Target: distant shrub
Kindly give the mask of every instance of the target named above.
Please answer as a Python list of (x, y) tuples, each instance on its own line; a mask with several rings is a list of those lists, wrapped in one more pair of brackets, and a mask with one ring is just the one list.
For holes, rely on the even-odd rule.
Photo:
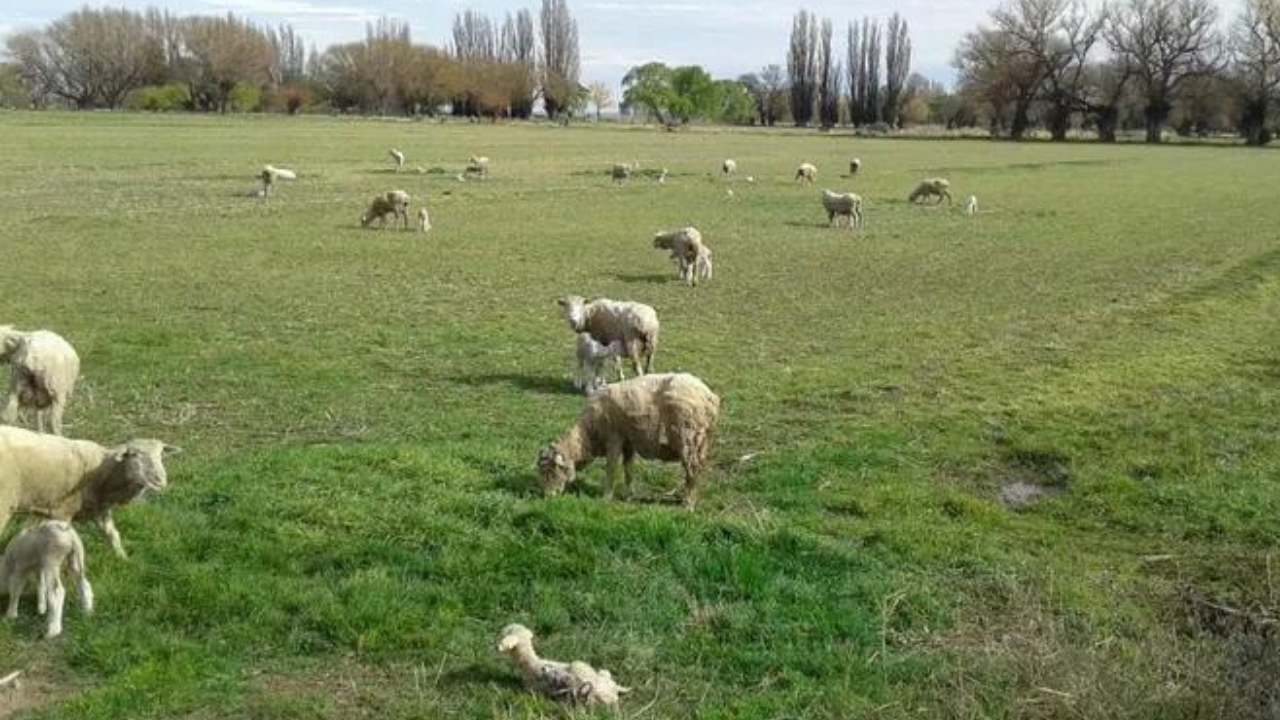
[(159, 112), (169, 112), (190, 108), (191, 98), (188, 88), (184, 85), (175, 83), (156, 86), (146, 86), (135, 91), (126, 99), (125, 106), (129, 109)]
[(300, 110), (310, 105), (312, 101), (311, 93), (306, 87), (298, 85), (285, 85), (280, 88), (276, 99), (278, 106), (290, 115), (294, 115)]
[(261, 108), (263, 94), (261, 88), (250, 83), (240, 82), (235, 85), (229, 95), (229, 109), (234, 112), (254, 112)]

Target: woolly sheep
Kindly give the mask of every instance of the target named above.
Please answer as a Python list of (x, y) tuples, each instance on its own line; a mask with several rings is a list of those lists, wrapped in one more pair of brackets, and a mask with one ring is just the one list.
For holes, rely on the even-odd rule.
[(731, 159), (725, 159), (722, 165), (722, 172), (726, 175), (731, 175), (737, 173), (738, 166), (735, 160)]
[(577, 335), (576, 350), (575, 354), (577, 365), (574, 383), (576, 388), (589, 394), (604, 386), (607, 382), (605, 378), (605, 363), (611, 359), (618, 365), (626, 352), (623, 342), (616, 340), (603, 345), (593, 339), (589, 333), (583, 332)]
[(527, 688), (550, 697), (588, 706), (597, 705), (616, 707), (622, 695), (628, 693), (630, 689), (617, 684), (608, 670), (603, 669), (597, 670), (585, 662), (578, 661), (567, 663), (539, 658), (533, 646), (533, 633), (523, 625), (513, 624), (503, 628), (497, 647), (498, 652), (510, 656), (521, 668)]
[(21, 671), (15, 671), (4, 676), (0, 677), (0, 689), (3, 689), (12, 685), (16, 687), (18, 679), (21, 675)]
[(652, 242), (655, 248), (668, 250), (671, 258), (676, 264), (679, 277), (688, 284), (696, 286), (698, 279), (710, 279), (712, 273), (711, 252), (703, 241), (701, 233), (694, 227), (690, 226), (674, 231), (656, 233)]
[(13, 427), (0, 427), (0, 530), (13, 513), (29, 512), (60, 520), (93, 521), (108, 539), (115, 553), (122, 558), (127, 558), (112, 516), (113, 509), (131, 502), (148, 491), (167, 488), (167, 476), (162, 457), (166, 453), (177, 453), (179, 449), (154, 439), (136, 439), (115, 447), (105, 447), (93, 442), (39, 434)]
[(629, 164), (625, 163), (616, 163), (612, 166), (611, 175), (616, 182), (621, 183), (629, 179), (632, 175), (640, 170), (640, 164), (637, 160)]
[(861, 197), (853, 193), (837, 193), (827, 190), (823, 190), (821, 198), (823, 207), (827, 211), (829, 218), (829, 224), (835, 224), (836, 218), (845, 218), (850, 229), (861, 228), (863, 223), (862, 202)]
[(972, 195), (967, 199), (966, 212), (967, 215), (973, 215), (977, 213), (979, 209), (978, 200), (976, 196)]
[(699, 480), (707, 465), (708, 455), (720, 409), (720, 399), (700, 380), (691, 374), (650, 374), (609, 385), (590, 397), (580, 418), (566, 433), (541, 451), (538, 460), (540, 486), (545, 496), (557, 496), (595, 457), (606, 456), (607, 463), (603, 492), (605, 500), (612, 499), (618, 464), (623, 463), (627, 495), (631, 494), (633, 483), (633, 462), (635, 457), (681, 462), (685, 477), (683, 503), (690, 511), (697, 505)]
[(662, 168), (657, 177), (655, 181), (659, 184), (665, 184), (666, 181), (669, 174), (667, 168)]
[(34, 411), (36, 430), (61, 435), (63, 415), (73, 393), (80, 371), (80, 360), (74, 348), (61, 336), (46, 330), (23, 333), (10, 326), (0, 326), (0, 362), (8, 361), (11, 367), (10, 383), (7, 399), (0, 413), (0, 423), (15, 424), (20, 408)]
[(852, 176), (856, 176), (859, 171), (861, 166), (861, 162), (860, 158), (853, 158), (850, 163), (849, 170), (849, 174)]
[(952, 198), (949, 189), (949, 181), (942, 178), (929, 178), (922, 181), (909, 196), (909, 202), (922, 202), (929, 198), (936, 198), (935, 204), (940, 204), (943, 198), (947, 200), (948, 204), (952, 204)]
[(418, 215), (418, 230), (425, 234), (429, 232), (432, 227), (428, 210), (425, 206), (420, 208)]
[[(588, 332), (595, 341), (606, 345), (615, 341), (621, 341), (637, 376), (652, 372), (659, 337), (660, 325), (656, 311), (650, 306), (634, 302), (617, 301), (601, 298), (586, 302), (581, 296), (568, 296), (559, 300), (565, 320), (575, 333)], [(623, 374), (619, 367), (619, 378)]]
[(489, 167), (490, 161), (488, 157), (481, 157), (473, 156), (469, 159), (469, 163), (465, 171), (468, 174), (476, 175), (482, 178), (487, 178), (489, 174)]
[(405, 154), (398, 149), (392, 148), (389, 153), (396, 167), (396, 171), (399, 172), (403, 167), (405, 163)]
[(379, 196), (372, 199), (368, 208), (361, 219), (362, 226), (367, 227), (376, 219), (381, 227), (385, 227), (387, 215), (394, 214), (395, 222), (399, 222), (403, 230), (408, 228), (408, 218), (407, 209), (410, 202), (410, 197), (408, 193), (402, 190), (388, 191), (384, 196)]
[(55, 638), (61, 634), (64, 605), (66, 593), (62, 580), (62, 568), (66, 565), (77, 584), (82, 610), (87, 616), (93, 612), (93, 592), (86, 573), (85, 553), (80, 537), (68, 522), (48, 520), (23, 530), (10, 541), (0, 562), (0, 588), (9, 594), (7, 617), (15, 620), (18, 616), (20, 597), (30, 575), (36, 575), (38, 613), (47, 616), (46, 638)]
[(277, 180), (296, 180), (297, 176), (295, 172), (291, 170), (283, 168), (277, 168), (271, 165), (265, 165), (260, 174), (260, 178), (263, 185), (259, 195), (264, 197), (271, 194), (271, 190)]
[(812, 184), (816, 178), (817, 170), (816, 166), (807, 162), (801, 164), (796, 170), (795, 180), (800, 181), (806, 184)]

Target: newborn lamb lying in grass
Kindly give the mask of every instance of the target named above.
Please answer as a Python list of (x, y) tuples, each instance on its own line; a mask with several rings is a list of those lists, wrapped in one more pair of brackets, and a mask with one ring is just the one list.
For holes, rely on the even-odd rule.
[(85, 555), (82, 541), (69, 522), (48, 520), (21, 531), (9, 544), (0, 563), (0, 587), (9, 593), (7, 616), (11, 619), (17, 619), (21, 594), (30, 575), (36, 575), (38, 613), (47, 616), (46, 639), (61, 635), (63, 610), (66, 593), (61, 576), (62, 567), (68, 566), (73, 578), (77, 583), (83, 612), (87, 615), (93, 611), (93, 592), (86, 575)]
[(510, 656), (520, 667), (524, 675), (525, 685), (531, 690), (554, 698), (585, 705), (601, 705), (616, 707), (621, 695), (628, 693), (630, 689), (617, 684), (607, 669), (597, 670), (585, 662), (577, 661), (569, 663), (540, 659), (533, 647), (533, 633), (527, 628), (517, 623), (504, 628), (497, 648), (499, 652)]

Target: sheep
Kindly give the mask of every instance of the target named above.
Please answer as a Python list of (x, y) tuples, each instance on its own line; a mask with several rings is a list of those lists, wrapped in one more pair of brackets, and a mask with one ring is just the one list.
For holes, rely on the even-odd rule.
[(122, 558), (127, 558), (112, 513), (114, 507), (126, 505), (148, 491), (167, 488), (167, 476), (162, 457), (166, 453), (178, 453), (180, 449), (153, 439), (136, 439), (115, 447), (105, 447), (93, 442), (39, 434), (18, 428), (0, 426), (0, 530), (4, 527), (11, 515), (17, 512), (29, 512), (59, 520), (93, 521), (108, 539), (114, 552)]
[(0, 326), (0, 362), (10, 362), (11, 374), (7, 399), (0, 413), (0, 423), (12, 424), (16, 421), (20, 407), (34, 411), (36, 428), (40, 432), (50, 431), (61, 436), (63, 415), (73, 393), (80, 371), (80, 360), (74, 348), (60, 336), (45, 329), (24, 333), (7, 326)]
[(977, 213), (979, 209), (978, 200), (976, 196), (972, 195), (967, 199), (966, 212), (967, 215), (973, 215)]
[(623, 464), (628, 496), (633, 486), (632, 466), (635, 456), (664, 461), (680, 461), (685, 477), (683, 504), (689, 510), (695, 509), (699, 492), (698, 483), (705, 468), (720, 409), (720, 400), (699, 378), (681, 373), (646, 375), (606, 386), (590, 397), (580, 418), (566, 433), (540, 451), (537, 463), (540, 487), (545, 496), (554, 497), (575, 480), (577, 471), (589, 465), (593, 458), (603, 455), (608, 459), (602, 497), (611, 501), (619, 462)]
[(588, 706), (599, 705), (617, 707), (621, 696), (632, 690), (616, 683), (608, 669), (597, 670), (585, 662), (575, 661), (570, 663), (541, 659), (533, 647), (533, 633), (523, 625), (513, 624), (503, 628), (496, 651), (511, 657), (523, 671), (526, 688), (550, 697)]
[(66, 594), (61, 575), (62, 567), (67, 566), (77, 584), (83, 613), (87, 616), (93, 612), (93, 590), (87, 578), (84, 547), (79, 535), (68, 522), (54, 520), (47, 520), (23, 530), (10, 541), (0, 562), (0, 589), (6, 589), (9, 594), (7, 617), (15, 620), (18, 616), (19, 600), (29, 575), (36, 575), (38, 613), (47, 616), (46, 638), (51, 639), (61, 635), (64, 604)]
[(710, 279), (712, 270), (711, 265), (710, 250), (705, 244), (700, 233), (696, 228), (690, 226), (675, 231), (654, 233), (653, 247), (668, 250), (671, 258), (676, 264), (679, 277), (689, 285), (696, 286), (698, 279)]
[(861, 162), (860, 158), (854, 158), (850, 161), (849, 172), (850, 176), (856, 176), (859, 171), (861, 166)]
[(909, 202), (922, 202), (931, 197), (936, 198), (935, 204), (940, 204), (944, 196), (950, 206), (952, 199), (949, 189), (949, 181), (942, 178), (929, 178), (920, 182), (908, 197)]
[(0, 677), (0, 690), (10, 686), (18, 687), (18, 679), (21, 675), (21, 671), (16, 671)]
[(420, 208), (418, 215), (418, 230), (424, 234), (428, 233), (432, 227), (428, 210), (425, 206)]
[(393, 214), (403, 229), (407, 229), (408, 225), (407, 209), (410, 202), (410, 197), (408, 193), (402, 190), (388, 191), (384, 196), (379, 196), (372, 199), (368, 208), (361, 219), (362, 226), (367, 227), (376, 219), (381, 227), (386, 227), (386, 215)]
[(403, 167), (405, 163), (405, 154), (398, 149), (393, 148), (389, 152), (393, 162), (394, 162), (396, 171), (399, 172)]
[(836, 218), (842, 217), (847, 219), (847, 224), (850, 229), (861, 228), (863, 223), (862, 200), (859, 195), (852, 193), (837, 193), (827, 190), (823, 190), (821, 198), (823, 207), (827, 211), (829, 218), (829, 225), (835, 224)]
[(807, 162), (801, 164), (796, 170), (795, 180), (808, 184), (812, 184), (816, 178), (817, 170), (816, 166)]
[[(636, 375), (641, 375), (652, 372), (659, 339), (660, 325), (656, 311), (652, 307), (640, 303), (609, 300), (601, 298), (586, 302), (581, 296), (571, 295), (558, 300), (565, 320), (575, 333), (588, 332), (595, 341), (606, 345), (615, 341), (621, 341)], [(619, 379), (623, 376), (619, 366)]]
[(615, 182), (620, 184), (629, 179), (632, 175), (640, 170), (640, 164), (637, 160), (630, 163), (616, 163), (612, 166), (611, 175)]
[(483, 179), (488, 177), (489, 173), (489, 165), (490, 161), (488, 157), (482, 157), (473, 156), (469, 159), (469, 163), (465, 171), (466, 174), (475, 175)]
[(669, 174), (667, 168), (662, 168), (657, 177), (655, 181), (659, 184), (665, 184)]
[(295, 172), (291, 170), (283, 168), (277, 168), (271, 165), (265, 165), (260, 173), (260, 178), (263, 186), (258, 195), (261, 197), (269, 196), (276, 180), (296, 180), (297, 176)]
[(724, 175), (732, 175), (737, 172), (738, 166), (735, 160), (731, 159), (725, 159), (722, 165), (722, 171)]
[(605, 373), (605, 363), (612, 359), (617, 366), (626, 352), (624, 345), (619, 339), (603, 344), (593, 339), (589, 333), (583, 332), (577, 335), (576, 350), (575, 354), (577, 363), (574, 386), (579, 390), (590, 394), (606, 384)]

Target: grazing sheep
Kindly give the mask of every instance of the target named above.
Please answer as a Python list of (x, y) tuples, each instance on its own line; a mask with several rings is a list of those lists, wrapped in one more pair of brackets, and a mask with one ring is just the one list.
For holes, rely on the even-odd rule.
[(734, 159), (725, 159), (722, 165), (722, 172), (726, 175), (731, 175), (737, 173), (738, 165)]
[(271, 165), (265, 165), (260, 174), (260, 178), (263, 186), (259, 194), (260, 198), (270, 195), (273, 187), (277, 180), (296, 180), (297, 176), (295, 172), (291, 170), (283, 168), (277, 168)]
[(616, 163), (612, 166), (611, 175), (614, 180), (620, 184), (628, 180), (632, 175), (640, 170), (640, 164), (637, 160), (629, 164), (625, 163)]
[(657, 177), (655, 181), (659, 184), (665, 184), (669, 173), (667, 168), (662, 168)]
[(677, 267), (678, 276), (689, 285), (696, 285), (699, 279), (710, 279), (712, 271), (710, 250), (705, 244), (700, 233), (696, 228), (691, 226), (673, 231), (656, 233), (653, 240), (653, 247), (668, 250)]
[(853, 158), (850, 163), (849, 171), (850, 176), (856, 176), (859, 171), (861, 166), (861, 162), (860, 158)]
[(163, 490), (167, 485), (167, 475), (161, 455), (181, 451), (158, 440), (136, 439), (115, 447), (105, 447), (93, 442), (39, 434), (17, 428), (0, 426), (0, 530), (4, 527), (13, 513), (29, 512), (60, 520), (93, 521), (109, 540), (115, 554), (127, 558), (112, 516), (113, 509), (131, 502), (149, 490)]
[[(558, 301), (566, 321), (575, 333), (588, 332), (596, 342), (607, 345), (615, 341), (621, 341), (636, 375), (642, 375), (653, 371), (653, 365), (659, 339), (660, 325), (656, 312), (652, 307), (640, 303), (598, 299), (587, 302), (580, 296), (567, 296)], [(618, 377), (622, 377), (621, 366)]]
[(403, 167), (405, 163), (405, 154), (398, 149), (392, 148), (389, 153), (396, 167), (396, 171), (399, 172)]
[(613, 359), (615, 366), (619, 365), (626, 351), (623, 343), (617, 339), (604, 345), (593, 339), (589, 333), (583, 332), (577, 335), (576, 352), (577, 367), (574, 383), (576, 389), (590, 394), (607, 384), (605, 376), (605, 363)]
[(840, 217), (845, 218), (850, 229), (861, 228), (863, 223), (862, 200), (859, 195), (852, 193), (837, 193), (827, 190), (822, 190), (822, 204), (829, 217), (829, 225), (835, 224), (836, 218)]
[(425, 234), (429, 232), (432, 227), (428, 209), (424, 206), (418, 211), (418, 227), (419, 231)]
[(4, 676), (0, 677), (0, 689), (2, 689), (11, 686), (9, 685), (17, 686), (18, 679), (21, 675), (21, 671), (15, 671)]
[(815, 180), (817, 172), (817, 168), (813, 164), (805, 162), (801, 164), (796, 170), (795, 180), (808, 184), (812, 184)]
[(402, 229), (408, 229), (408, 218), (407, 209), (411, 199), (408, 193), (402, 190), (388, 191), (384, 196), (379, 196), (372, 199), (368, 208), (361, 219), (362, 226), (367, 227), (376, 219), (379, 223), (379, 227), (386, 227), (386, 215), (394, 214), (395, 222), (399, 222)]
[(745, 180), (750, 184), (754, 184), (755, 180), (754, 176), (749, 176)]
[(540, 486), (545, 496), (555, 496), (575, 480), (577, 471), (588, 466), (593, 458), (605, 455), (607, 463), (603, 494), (605, 499), (612, 499), (618, 464), (624, 467), (627, 495), (631, 493), (633, 482), (632, 464), (635, 457), (681, 462), (685, 477), (683, 504), (691, 511), (697, 504), (699, 479), (705, 468), (720, 408), (720, 400), (700, 379), (688, 374), (656, 374), (631, 379), (607, 386), (589, 398), (580, 419), (560, 438), (543, 449), (538, 458)]
[(972, 194), (968, 199), (966, 207), (966, 215), (973, 215), (977, 213), (979, 209), (978, 198)]
[(80, 537), (68, 522), (48, 520), (23, 530), (10, 541), (0, 562), (0, 588), (10, 593), (6, 617), (14, 619), (18, 618), (19, 600), (29, 575), (36, 575), (38, 613), (47, 616), (46, 638), (55, 638), (61, 634), (64, 603), (66, 594), (61, 575), (62, 567), (67, 566), (78, 587), (82, 611), (87, 615), (93, 612), (93, 591), (86, 575), (85, 553)]
[(949, 189), (949, 181), (942, 178), (930, 178), (922, 181), (909, 196), (909, 202), (922, 202), (931, 197), (936, 199), (935, 204), (940, 204), (944, 196), (950, 206), (952, 199)]
[(608, 670), (603, 669), (597, 670), (585, 662), (578, 661), (567, 663), (543, 659), (538, 656), (533, 646), (533, 633), (523, 625), (512, 624), (503, 629), (497, 648), (498, 652), (510, 656), (521, 668), (527, 688), (550, 697), (588, 706), (597, 705), (616, 707), (622, 695), (628, 693), (630, 689), (617, 684)]
[(465, 171), (466, 174), (475, 175), (483, 179), (488, 177), (490, 161), (488, 157), (481, 157), (473, 156), (469, 159), (469, 163)]
[(63, 414), (74, 390), (80, 371), (80, 361), (74, 348), (61, 336), (46, 330), (21, 333), (10, 326), (0, 326), (0, 362), (9, 362), (11, 369), (10, 385), (6, 402), (0, 412), (0, 423), (15, 424), (20, 408), (34, 411), (36, 430), (61, 435)]

